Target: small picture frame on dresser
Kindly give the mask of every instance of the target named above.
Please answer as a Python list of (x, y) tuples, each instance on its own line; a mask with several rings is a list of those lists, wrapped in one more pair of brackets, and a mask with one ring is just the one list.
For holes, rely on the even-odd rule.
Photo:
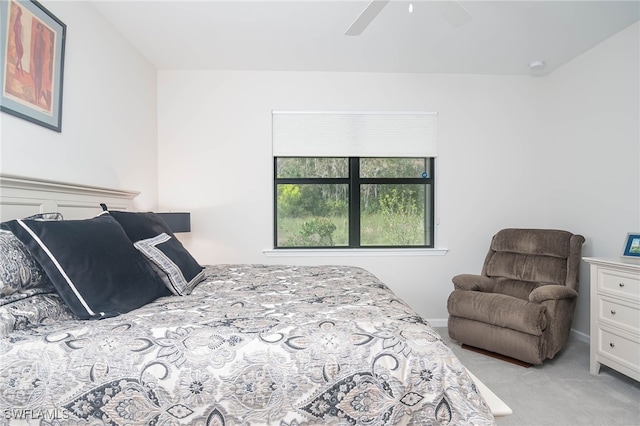
[(623, 249), (622, 257), (626, 259), (633, 259), (640, 260), (640, 232), (628, 232)]

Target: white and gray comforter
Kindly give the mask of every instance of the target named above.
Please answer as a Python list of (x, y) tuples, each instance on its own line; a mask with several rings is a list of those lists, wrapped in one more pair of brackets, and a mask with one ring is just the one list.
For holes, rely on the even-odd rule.
[(281, 426), (324, 425), (369, 425), (494, 424), (493, 416), (461, 363), (430, 326), (374, 276), (362, 269), (343, 266), (302, 267), (255, 265), (219, 265), (206, 267), (207, 278), (188, 296), (165, 297), (127, 314), (96, 321), (69, 319), (12, 332), (0, 340), (0, 424), (90, 425), (276, 425)]

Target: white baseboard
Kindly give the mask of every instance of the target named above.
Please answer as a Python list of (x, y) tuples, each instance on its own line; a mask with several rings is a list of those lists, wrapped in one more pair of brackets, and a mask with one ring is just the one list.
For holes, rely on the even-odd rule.
[(590, 335), (584, 333), (573, 329), (571, 331), (570, 338), (572, 338), (590, 345)]

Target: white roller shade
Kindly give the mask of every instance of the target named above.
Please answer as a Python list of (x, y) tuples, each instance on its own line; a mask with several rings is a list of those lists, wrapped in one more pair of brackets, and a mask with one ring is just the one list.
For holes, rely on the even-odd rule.
[(273, 156), (324, 157), (433, 157), (437, 156), (437, 113), (433, 112), (310, 112), (272, 111)]

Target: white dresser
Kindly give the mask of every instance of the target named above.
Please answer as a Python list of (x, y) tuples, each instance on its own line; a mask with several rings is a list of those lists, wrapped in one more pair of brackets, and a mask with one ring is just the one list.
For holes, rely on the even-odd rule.
[(598, 258), (583, 258), (590, 264), (591, 306), (590, 345), (590, 374), (598, 374), (602, 363), (628, 376), (640, 381), (640, 263), (633, 260)]

